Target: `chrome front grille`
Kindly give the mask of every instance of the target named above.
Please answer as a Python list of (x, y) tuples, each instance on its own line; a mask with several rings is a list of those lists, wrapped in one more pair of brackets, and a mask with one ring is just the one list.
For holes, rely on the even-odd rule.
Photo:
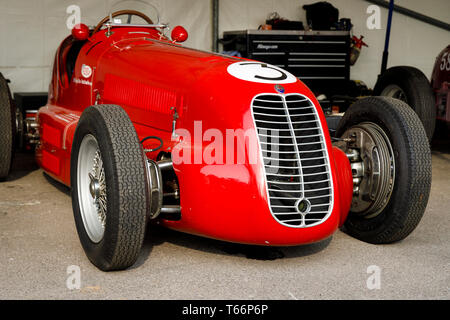
[(282, 95), (278, 94), (262, 94), (256, 96), (252, 102), (252, 114), (258, 134), (258, 138), (265, 172), (267, 192), (270, 210), (275, 219), (281, 224), (292, 227), (302, 228), (315, 226), (325, 221), (331, 213), (333, 205), (333, 186), (328, 155), (325, 142), (324, 135), (316, 109), (311, 101), (303, 95), (297, 94)]

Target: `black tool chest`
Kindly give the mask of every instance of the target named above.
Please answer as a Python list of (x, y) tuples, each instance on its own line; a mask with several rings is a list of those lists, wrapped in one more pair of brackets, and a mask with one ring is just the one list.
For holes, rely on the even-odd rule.
[(349, 60), (350, 48), (350, 31), (288, 31), (266, 30), (225, 31), (222, 42), (224, 51), (238, 51), (244, 57), (269, 63), (280, 67), (292, 73), (306, 84), (316, 95), (324, 94), (328, 97), (335, 95), (345, 95), (350, 81), (350, 64)]

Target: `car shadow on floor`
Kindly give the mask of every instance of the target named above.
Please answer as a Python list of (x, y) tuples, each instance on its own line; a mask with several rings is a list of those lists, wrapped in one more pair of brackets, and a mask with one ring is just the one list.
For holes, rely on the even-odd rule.
[(433, 154), (440, 153), (450, 154), (450, 125), (442, 124), (444, 123), (437, 122), (435, 131), (431, 144), (431, 149)]
[(206, 238), (172, 230), (156, 225), (149, 225), (146, 234), (141, 253), (136, 263), (132, 268), (136, 268), (145, 263), (151, 255), (153, 247), (167, 242), (178, 246), (209, 253), (233, 256), (240, 256), (244, 258), (256, 260), (273, 260), (285, 258), (296, 258), (303, 257), (315, 254), (327, 248), (332, 239), (332, 236), (322, 241), (316, 243), (305, 245), (290, 247), (272, 247), (249, 245), (239, 244)]
[(35, 160), (35, 156), (34, 152), (20, 151), (22, 152), (15, 152), (10, 173), (5, 181), (5, 182), (9, 182), (18, 180), (26, 176), (32, 172), (40, 169)]
[(450, 151), (450, 126), (441, 123), (437, 123), (436, 128), (431, 145), (431, 152), (434, 157), (446, 163), (450, 163), (450, 157), (449, 159)]
[(50, 184), (61, 192), (65, 193), (67, 196), (71, 196), (71, 189), (67, 186), (51, 177), (51, 176), (44, 172), (43, 173), (44, 178), (48, 181), (47, 182)]

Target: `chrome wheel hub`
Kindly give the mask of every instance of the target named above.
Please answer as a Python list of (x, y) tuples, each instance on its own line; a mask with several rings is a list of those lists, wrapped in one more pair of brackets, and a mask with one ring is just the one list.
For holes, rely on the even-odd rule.
[(107, 203), (106, 190), (106, 183), (103, 162), (97, 141), (94, 136), (89, 134), (84, 137), (80, 147), (78, 159), (77, 181), (78, 189), (78, 196), (81, 214), (83, 222), (86, 232), (91, 240), (95, 243), (100, 242), (104, 234), (106, 222)]
[(94, 199), (94, 200), (98, 198), (100, 194), (100, 184), (98, 180), (90, 173), (89, 172), (89, 177), (91, 180), (89, 186), (89, 190), (91, 194), (91, 195)]
[(389, 139), (381, 127), (374, 123), (364, 122), (347, 130), (342, 137), (348, 141), (346, 152), (351, 162), (354, 188), (351, 211), (355, 214), (368, 218), (372, 218), (380, 214), (382, 210), (386, 207), (392, 194), (395, 178), (395, 162), (393, 150)]

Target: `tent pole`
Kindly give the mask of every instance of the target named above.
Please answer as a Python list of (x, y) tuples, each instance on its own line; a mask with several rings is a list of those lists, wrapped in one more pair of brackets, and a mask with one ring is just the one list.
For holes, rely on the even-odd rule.
[(389, 7), (389, 13), (388, 17), (386, 34), (385, 43), (382, 60), (381, 73), (382, 74), (386, 71), (387, 67), (389, 52), (389, 45), (391, 29), (393, 12), (394, 8), (394, 0), (390, 0)]
[(212, 48), (213, 52), (218, 52), (219, 50), (219, 44), (218, 40), (219, 36), (219, 0), (212, 0), (212, 33), (213, 31), (212, 38)]

